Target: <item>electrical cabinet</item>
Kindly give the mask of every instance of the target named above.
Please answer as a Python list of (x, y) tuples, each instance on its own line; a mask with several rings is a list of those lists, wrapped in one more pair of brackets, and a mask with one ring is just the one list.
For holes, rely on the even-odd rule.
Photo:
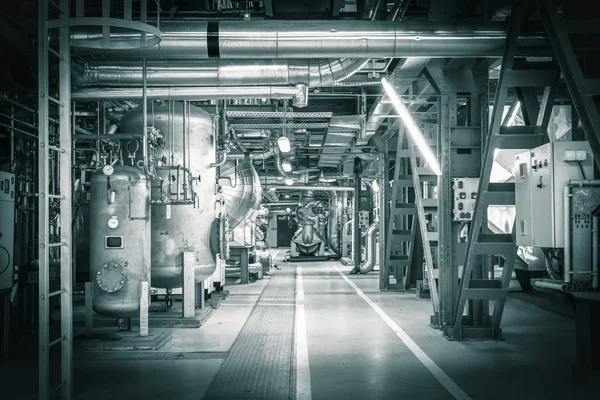
[(15, 175), (10, 173), (0, 171), (0, 291), (12, 288), (13, 284), (14, 237), (15, 195)]
[(452, 178), (453, 188), (453, 210), (452, 217), (453, 221), (469, 221), (472, 219), (477, 198), (479, 178)]
[(515, 156), (516, 227), (517, 244), (521, 246), (548, 247), (560, 248), (565, 246), (563, 228), (563, 190), (570, 180), (593, 179), (594, 161), (590, 146), (587, 142), (552, 142)]

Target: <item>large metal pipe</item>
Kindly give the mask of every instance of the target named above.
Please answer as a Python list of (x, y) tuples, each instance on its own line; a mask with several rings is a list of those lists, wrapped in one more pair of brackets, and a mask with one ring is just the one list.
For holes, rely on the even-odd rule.
[[(299, 87), (277, 86), (241, 86), (239, 87), (156, 87), (147, 89), (147, 98), (150, 100), (211, 100), (241, 98), (246, 99), (260, 99), (264, 98), (277, 99), (294, 99), (299, 93)], [(134, 101), (142, 99), (142, 88), (86, 88), (72, 91), (72, 100), (77, 101), (108, 101), (127, 100)]]
[[(304, 84), (314, 87), (323, 87), (332, 86), (348, 78), (360, 70), (366, 63), (368, 59), (359, 59), (341, 58), (343, 59), (283, 60), (224, 60), (220, 59), (202, 60), (180, 60), (176, 62), (164, 60), (156, 60), (147, 64), (147, 82), (149, 87), (162, 86), (192, 87), (203, 86), (238, 86), (261, 85), (289, 85)], [(138, 62), (125, 60), (113, 61), (74, 62), (72, 70), (72, 82), (75, 87), (95, 86), (124, 87), (140, 86), (142, 82), (142, 71)]]
[(360, 273), (363, 274), (367, 273), (373, 270), (376, 262), (376, 240), (375, 236), (379, 231), (379, 221), (374, 221), (368, 228), (366, 234), (366, 256), (365, 261), (360, 264)]
[(292, 190), (301, 191), (306, 190), (329, 191), (353, 192), (355, 187), (332, 186), (305, 186), (293, 185), (287, 186), (275, 186), (275, 190)]
[[(255, 59), (369, 58), (376, 57), (392, 57), (396, 58), (419, 57), (455, 58), (460, 57), (501, 57), (504, 50), (507, 24), (503, 22), (452, 21), (448, 22), (430, 21), (368, 21), (321, 20), (315, 21), (161, 21), (161, 42), (155, 46), (141, 49), (117, 50), (73, 48), (73, 57), (92, 55), (97, 59), (137, 59), (145, 57), (149, 60), (166, 59), (200, 59), (204, 58)], [(519, 49), (520, 55), (550, 55), (551, 51), (541, 27), (533, 35), (522, 31)], [(74, 39), (101, 39), (102, 32), (82, 30), (71, 34)], [(111, 32), (111, 38), (139, 40), (139, 34)]]
[[(274, 147), (270, 147), (264, 151), (259, 153), (255, 152), (251, 152), (246, 155), (253, 160), (256, 159), (264, 160), (267, 159), (271, 157), (275, 154), (275, 150)], [(228, 158), (231, 159), (245, 159), (246, 154), (242, 153), (229, 153)]]

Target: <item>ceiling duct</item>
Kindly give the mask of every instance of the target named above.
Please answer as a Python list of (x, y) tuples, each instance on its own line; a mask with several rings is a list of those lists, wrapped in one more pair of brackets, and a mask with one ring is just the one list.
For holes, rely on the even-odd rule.
[(247, 219), (252, 219), (257, 215), (261, 201), (262, 193), (259, 177), (251, 162), (247, 161), (240, 162), (234, 161), (228, 161), (220, 170), (219, 179), (228, 179), (229, 185), (222, 185), (222, 193), (226, 212), (229, 216), (232, 228), (236, 227), (243, 221)]
[(365, 122), (365, 115), (356, 115), (354, 116), (336, 116), (331, 118), (328, 129), (323, 142), (318, 165), (320, 167), (339, 167), (345, 154), (341, 154), (336, 148), (344, 148), (346, 153), (350, 151), (356, 139), (364, 128)]
[[(161, 42), (153, 47), (120, 51), (100, 49), (74, 48), (72, 57), (93, 55), (95, 59), (138, 59), (145, 58), (149, 61), (163, 59), (201, 59), (212, 58), (235, 59), (309, 59), (352, 58), (363, 59), (375, 57), (401, 58), (414, 57), (456, 58), (465, 57), (501, 57), (504, 51), (507, 24), (502, 22), (452, 21), (448, 22), (434, 21), (346, 21), (342, 20), (293, 21), (161, 21)], [(539, 31), (532, 33), (522, 31), (520, 36), (519, 55), (531, 56), (552, 54), (543, 31), (543, 27), (539, 25)], [(99, 40), (103, 33), (80, 30), (72, 33), (71, 38), (75, 40), (88, 39)], [(131, 40), (131, 33), (111, 33), (111, 41), (125, 35)], [(538, 29), (538, 25), (530, 24), (526, 28)]]

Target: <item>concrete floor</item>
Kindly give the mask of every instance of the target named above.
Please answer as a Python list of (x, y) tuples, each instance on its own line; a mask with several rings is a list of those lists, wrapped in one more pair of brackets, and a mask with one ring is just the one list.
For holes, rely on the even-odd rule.
[[(416, 298), (414, 294), (379, 293), (377, 275), (348, 276), (392, 321), (396, 323), (433, 362), (471, 399), (495, 399), (518, 398), (537, 399), (561, 398), (600, 399), (600, 388), (597, 384), (579, 385), (571, 380), (571, 365), (574, 359), (574, 321), (565, 313), (551, 312), (534, 304), (513, 298), (507, 302), (502, 325), (505, 341), (449, 342), (437, 331), (428, 326), (431, 304), (429, 300)], [(415, 354), (341, 276), (335, 267), (345, 272), (351, 269), (336, 262), (286, 264), (275, 260), (284, 269), (302, 267), (306, 338), (311, 399), (395, 399), (399, 398), (448, 399), (453, 397)], [(269, 278), (246, 285), (228, 286), (231, 295), (213, 314), (209, 321), (199, 329), (173, 329), (171, 340), (157, 352), (90, 352), (76, 354), (74, 364), (76, 399), (127, 399), (144, 397), (182, 399), (201, 399), (216, 375), (268, 282)], [(32, 359), (0, 362), (0, 389), (13, 395), (5, 398), (34, 399), (36, 389), (37, 363)], [(537, 299), (554, 303), (556, 299)]]

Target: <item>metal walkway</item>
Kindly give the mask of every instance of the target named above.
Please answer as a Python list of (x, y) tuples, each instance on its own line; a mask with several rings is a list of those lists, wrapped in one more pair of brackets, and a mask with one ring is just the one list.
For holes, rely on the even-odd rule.
[(267, 285), (231, 349), (221, 368), (203, 398), (207, 400), (222, 399), (295, 399), (293, 338), (295, 311), (295, 268), (288, 264), (285, 269), (274, 274)]

